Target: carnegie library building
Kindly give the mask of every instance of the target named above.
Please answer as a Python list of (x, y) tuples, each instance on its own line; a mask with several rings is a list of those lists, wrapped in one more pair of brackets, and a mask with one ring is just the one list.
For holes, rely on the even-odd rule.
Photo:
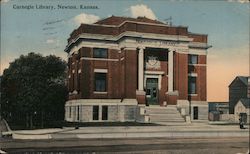
[[(207, 64), (206, 57), (209, 46), (207, 40), (207, 35), (194, 33), (188, 31), (188, 27), (178, 26), (174, 26), (158, 21), (149, 19), (145, 17), (132, 18), (112, 16), (92, 24), (82, 24), (71, 33), (65, 50), (68, 54), (68, 85), (69, 95), (68, 100), (65, 105), (65, 120), (73, 122), (89, 122), (112, 121), (138, 121), (142, 122), (165, 121), (184, 121), (188, 118), (192, 121), (208, 120), (207, 88), (206, 82), (207, 78)], [(158, 117), (153, 117), (158, 113)]]

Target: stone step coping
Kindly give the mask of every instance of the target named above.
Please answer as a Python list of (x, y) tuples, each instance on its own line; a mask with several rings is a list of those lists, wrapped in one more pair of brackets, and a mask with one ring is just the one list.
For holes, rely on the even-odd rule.
[(159, 110), (147, 110), (144, 112), (149, 112), (162, 113), (181, 113), (177, 110), (163, 110), (157, 111)]
[(149, 116), (150, 118), (159, 119), (185, 119), (180, 116)]
[(171, 115), (176, 116), (178, 116), (176, 115), (181, 116), (181, 114), (179, 113), (146, 113), (149, 115), (154, 115), (158, 116), (156, 115), (163, 116), (173, 116)]
[(161, 109), (155, 108), (147, 108), (144, 110), (149, 111), (177, 111), (177, 108), (159, 108)]
[(152, 120), (157, 121), (163, 120), (168, 121), (174, 121), (172, 122), (177, 121), (186, 121), (184, 119), (180, 118), (170, 119), (172, 118), (150, 118), (150, 121), (154, 121)]
[(180, 117), (170, 118), (172, 117), (150, 117), (150, 119), (160, 119), (158, 120), (162, 119), (165, 120), (163, 119), (169, 120), (173, 120), (171, 121), (178, 120), (184, 120), (184, 118)]
[(162, 113), (164, 114), (160, 113), (148, 113), (148, 115), (157, 116), (171, 117), (172, 116), (181, 116), (181, 114), (179, 113), (174, 114), (170, 114)]
[(176, 111), (159, 111), (161, 112), (155, 111), (146, 111), (145, 113), (159, 114), (180, 114), (180, 112)]
[(174, 111), (144, 111), (147, 113), (157, 113), (168, 114), (179, 113), (180, 115), (180, 112), (176, 110)]
[(173, 107), (169, 108), (167, 107), (164, 107), (160, 108), (144, 108), (147, 110), (176, 110), (178, 109)]
[(177, 110), (177, 108), (146, 108), (146, 110), (150, 110), (163, 111), (167, 111), (170, 110), (168, 111)]
[(185, 120), (181, 119), (151, 119), (148, 121), (153, 122), (171, 122), (175, 123), (176, 121), (176, 123), (181, 122), (185, 122)]
[(176, 123), (162, 122), (156, 122), (157, 124), (164, 125), (168, 127), (170, 126), (170, 127), (174, 126), (178, 126), (178, 127), (182, 126), (186, 126), (190, 124), (190, 123), (183, 122), (179, 123), (174, 122)]
[(176, 105), (169, 105), (165, 106), (155, 105), (148, 105), (150, 106), (145, 106), (145, 108), (176, 108), (178, 106)]
[(155, 116), (149, 116), (150, 118), (163, 119), (185, 119), (180, 116), (159, 116), (153, 115)]
[(153, 115), (158, 116), (158, 115), (161, 116), (181, 116), (181, 114), (179, 113), (155, 113), (153, 112), (147, 113), (147, 112), (144, 114), (151, 115), (155, 116)]
[(150, 118), (149, 122), (163, 122), (161, 121), (169, 122), (173, 123), (171, 122), (176, 123), (181, 122), (185, 122), (185, 120), (183, 119), (158, 119)]

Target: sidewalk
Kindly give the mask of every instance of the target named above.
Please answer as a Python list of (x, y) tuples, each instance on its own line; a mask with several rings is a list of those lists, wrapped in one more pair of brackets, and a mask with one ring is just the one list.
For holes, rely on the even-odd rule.
[(238, 125), (210, 125), (206, 123), (193, 123), (191, 124), (180, 125), (171, 124), (163, 126), (125, 126), (91, 127), (81, 127), (78, 129), (73, 128), (53, 129), (26, 130), (12, 131), (12, 137), (15, 139), (59, 139), (80, 138), (78, 139), (84, 138), (88, 139), (93, 138), (93, 139), (100, 138), (141, 138), (164, 137), (174, 138), (179, 137), (249, 137), (249, 127), (245, 129), (240, 129)]

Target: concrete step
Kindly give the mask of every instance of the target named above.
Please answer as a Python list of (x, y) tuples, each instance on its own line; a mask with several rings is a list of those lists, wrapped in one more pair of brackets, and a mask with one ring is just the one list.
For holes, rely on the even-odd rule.
[(182, 119), (180, 119), (176, 120), (178, 119), (173, 120), (169, 119), (160, 119), (154, 120), (156, 119), (150, 119), (150, 122), (154, 123), (154, 122), (158, 123), (156, 122), (171, 122), (169, 123), (177, 122), (181, 122), (185, 123), (186, 122)]
[(174, 106), (161, 107), (157, 106), (152, 106), (146, 107), (146, 111), (145, 113), (149, 115), (150, 120), (148, 121), (152, 122), (156, 122), (155, 123), (159, 122), (172, 123), (185, 123), (185, 122), (184, 118), (180, 115), (180, 113), (177, 109), (176, 105), (172, 105)]
[(164, 113), (162, 114), (166, 113), (170, 113), (172, 114), (176, 113), (180, 113), (176, 110), (146, 110), (146, 113), (150, 113), (148, 114), (153, 113), (151, 114)]
[(170, 121), (178, 120), (176, 121), (180, 120), (184, 120), (183, 121), (185, 120), (182, 118), (164, 118), (166, 117), (161, 118), (155, 117), (150, 117), (150, 120), (156, 120), (154, 121), (161, 120), (172, 120)]
[(176, 120), (170, 119), (150, 119), (149, 123), (150, 122), (154, 123), (161, 122), (171, 122), (169, 123), (178, 122), (184, 122), (185, 124), (185, 120), (181, 119), (174, 119)]
[(150, 117), (154, 117), (165, 118), (176, 118), (177, 117), (181, 118), (183, 117), (179, 115), (181, 114), (149, 114)]
[(158, 119), (184, 119), (182, 117), (178, 116), (174, 117), (160, 116), (150, 116), (151, 118)]
[(192, 120), (192, 123), (208, 123), (208, 120)]
[(151, 114), (168, 114), (166, 113), (172, 114), (176, 114), (180, 112), (176, 109), (146, 109), (146, 113)]

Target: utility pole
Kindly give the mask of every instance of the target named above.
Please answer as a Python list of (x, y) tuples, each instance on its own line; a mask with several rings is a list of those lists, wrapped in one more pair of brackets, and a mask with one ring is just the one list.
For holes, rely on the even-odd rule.
[(164, 20), (167, 25), (172, 26), (172, 16), (168, 17), (170, 18), (164, 19)]

